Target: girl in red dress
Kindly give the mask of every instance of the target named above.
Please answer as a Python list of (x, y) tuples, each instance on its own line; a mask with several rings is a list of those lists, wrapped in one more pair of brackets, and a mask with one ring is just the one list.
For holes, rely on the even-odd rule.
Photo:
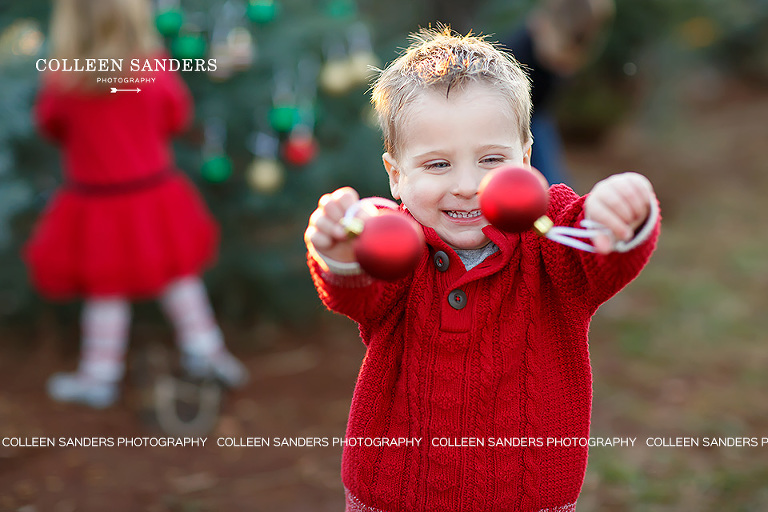
[[(244, 366), (226, 350), (199, 274), (215, 259), (219, 231), (195, 188), (174, 166), (170, 138), (185, 127), (191, 116), (191, 95), (178, 75), (171, 72), (130, 73), (131, 58), (161, 58), (159, 40), (151, 24), (148, 0), (59, 0), (55, 3), (51, 33), (51, 61), (88, 63), (85, 59), (109, 59), (109, 72), (101, 72), (97, 63), (95, 70), (46, 72), (34, 113), (39, 130), (61, 147), (65, 184), (53, 197), (37, 226), (24, 254), (34, 286), (51, 300), (83, 297), (81, 359), (76, 373), (54, 375), (48, 382), (48, 394), (57, 401), (80, 402), (97, 408), (111, 405), (118, 396), (118, 384), (123, 374), (130, 319), (130, 299), (158, 298), (176, 329), (184, 367), (195, 375), (213, 375), (229, 386), (242, 385), (248, 377)], [(110, 93), (111, 87), (141, 91)]]

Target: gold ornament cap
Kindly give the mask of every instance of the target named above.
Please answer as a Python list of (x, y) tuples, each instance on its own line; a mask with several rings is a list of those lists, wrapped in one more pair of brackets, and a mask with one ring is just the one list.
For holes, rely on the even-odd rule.
[(533, 225), (533, 230), (539, 235), (544, 237), (554, 225), (553, 221), (549, 217), (545, 215), (536, 220)]
[(362, 219), (354, 217), (350, 219), (342, 219), (341, 223), (347, 233), (348, 236), (353, 237), (359, 236), (362, 232), (364, 227), (364, 223)]

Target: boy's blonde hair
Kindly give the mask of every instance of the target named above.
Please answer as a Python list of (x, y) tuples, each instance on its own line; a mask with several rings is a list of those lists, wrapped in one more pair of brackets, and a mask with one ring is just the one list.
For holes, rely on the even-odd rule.
[[(151, 8), (149, 0), (56, 0), (52, 16), (50, 36), (50, 58), (64, 59), (108, 58), (113, 59), (150, 56), (160, 48), (159, 39), (151, 19)], [(95, 82), (92, 78), (99, 73), (69, 73), (70, 78), (84, 85)]]
[(435, 29), (424, 29), (412, 35), (413, 43), (404, 53), (379, 74), (372, 88), (372, 99), (383, 134), (385, 150), (394, 156), (399, 145), (398, 128), (402, 123), (405, 109), (419, 93), (428, 90), (444, 90), (447, 96), (452, 88), (475, 82), (487, 83), (508, 100), (511, 109), (517, 120), (521, 141), (525, 143), (532, 139), (530, 128), (531, 104), (530, 81), (520, 64), (512, 55), (499, 49), (484, 39), (470, 34), (463, 36), (456, 34), (448, 27), (439, 27)]

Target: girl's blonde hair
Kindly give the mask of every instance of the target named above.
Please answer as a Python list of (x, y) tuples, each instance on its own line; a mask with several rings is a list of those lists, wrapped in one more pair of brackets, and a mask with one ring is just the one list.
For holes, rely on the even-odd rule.
[(405, 109), (421, 91), (432, 89), (444, 90), (447, 96), (451, 89), (473, 82), (487, 83), (507, 99), (517, 120), (521, 141), (524, 143), (532, 139), (530, 128), (531, 104), (530, 81), (520, 64), (512, 55), (499, 49), (484, 39), (470, 34), (463, 36), (456, 34), (448, 27), (439, 27), (435, 29), (423, 29), (412, 36), (413, 42), (405, 52), (380, 73), (372, 88), (372, 102), (378, 115), (379, 124), (382, 130), (386, 151), (394, 156), (399, 143), (398, 128), (402, 122)]
[[(151, 8), (149, 0), (55, 0), (50, 33), (50, 57), (57, 59), (84, 59), (88, 58), (127, 59), (137, 56), (149, 56), (160, 48), (159, 38), (151, 19)], [(68, 80), (72, 79), (80, 85), (95, 84), (94, 78), (99, 76), (98, 72), (81, 72), (79, 73), (64, 73)], [(123, 74), (129, 66), (124, 61)]]

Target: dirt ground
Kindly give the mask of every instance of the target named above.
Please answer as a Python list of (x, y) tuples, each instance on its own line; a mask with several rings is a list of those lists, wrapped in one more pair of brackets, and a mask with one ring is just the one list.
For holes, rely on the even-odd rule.
[[(664, 230), (659, 249), (644, 275), (598, 313), (592, 331), (595, 396), (592, 432), (597, 435), (704, 434), (768, 434), (768, 410), (762, 398), (768, 380), (763, 369), (768, 357), (764, 343), (767, 272), (764, 240), (766, 176), (768, 96), (757, 88), (740, 85), (728, 87), (729, 95), (681, 102), (678, 121), (650, 133), (650, 121), (638, 114), (595, 147), (570, 147), (568, 157), (580, 193), (600, 178), (621, 170), (642, 170), (653, 180), (662, 203)], [(343, 511), (339, 447), (216, 447), (216, 438), (342, 437), (355, 379), (364, 352), (352, 323), (327, 314), (311, 331), (299, 332), (264, 324), (252, 332), (227, 331), (232, 348), (245, 362), (254, 377), (247, 387), (225, 397), (219, 422), (203, 447), (0, 447), (0, 510), (29, 512), (120, 511)], [(639, 448), (619, 451), (593, 450), (579, 509), (601, 511), (767, 510), (768, 500), (762, 485), (768, 475), (760, 451), (670, 451)], [(163, 436), (142, 414), (139, 382), (129, 379), (124, 399), (106, 412), (49, 402), (44, 393), (44, 381), (51, 372), (75, 368), (74, 329), (60, 329), (55, 321), (44, 320), (25, 330), (0, 328), (3, 347), (0, 363), (0, 437), (124, 437)], [(169, 331), (150, 324), (136, 326), (132, 353), (154, 344), (169, 345)], [(257, 350), (247, 343), (251, 336), (261, 340)]]
[[(357, 369), (364, 353), (353, 324), (330, 317), (315, 328), (312, 336), (265, 328), (259, 333), (273, 349), (250, 352), (238, 350), (253, 377), (247, 388), (225, 395), (219, 422), (203, 447), (145, 447), (117, 446), (118, 438), (165, 437), (141, 405), (142, 388), (138, 377), (129, 373), (125, 395), (119, 404), (105, 411), (94, 411), (83, 407), (51, 403), (44, 394), (44, 380), (50, 373), (75, 368), (75, 354), (63, 354), (56, 329), (38, 328), (32, 343), (40, 344), (35, 352), (24, 349), (4, 354), (0, 369), (0, 431), (5, 438), (54, 437), (56, 447), (0, 447), (0, 510), (47, 511), (145, 510), (156, 511), (260, 510), (267, 511), (343, 510), (343, 493), (339, 478), (341, 449), (337, 447), (275, 447), (274, 438), (342, 438)], [(130, 348), (133, 357), (149, 346), (167, 346), (166, 329), (139, 326), (133, 336), (143, 338)], [(113, 447), (64, 447), (61, 438), (88, 438), (92, 437), (113, 438)], [(272, 440), (270, 447), (246, 447), (248, 437), (263, 437)], [(216, 447), (217, 438), (227, 438), (242, 446)]]

